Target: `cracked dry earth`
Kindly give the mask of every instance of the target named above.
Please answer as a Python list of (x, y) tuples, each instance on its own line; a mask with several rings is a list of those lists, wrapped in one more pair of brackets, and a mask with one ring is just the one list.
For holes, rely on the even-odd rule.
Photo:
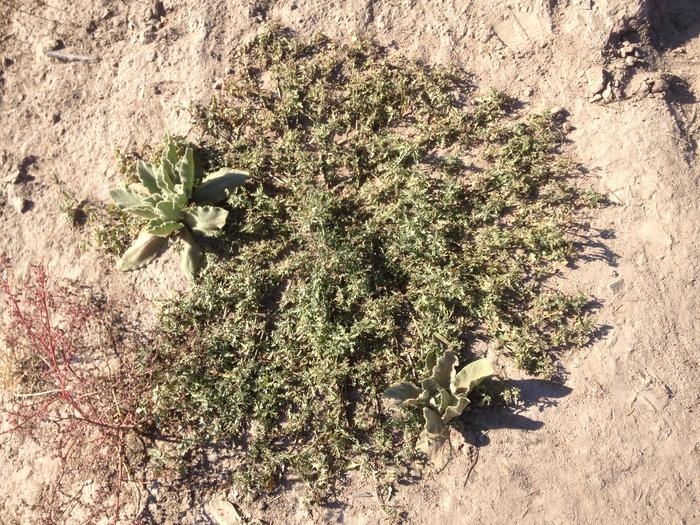
[[(44, 261), (53, 275), (102, 284), (111, 293), (128, 293), (135, 299), (166, 293), (174, 284), (165, 267), (174, 264), (167, 255), (139, 274), (117, 274), (103, 257), (81, 247), (80, 237), (59, 214), (61, 195), (57, 180), (77, 190), (80, 197), (104, 200), (117, 179), (113, 150), (137, 148), (158, 140), (163, 128), (186, 135), (190, 125), (184, 105), (208, 99), (228, 67), (232, 50), (256, 34), (264, 20), (276, 20), (305, 36), (317, 30), (342, 41), (357, 35), (372, 35), (395, 51), (433, 63), (455, 63), (471, 73), (478, 89), (501, 88), (533, 109), (564, 108), (569, 113), (567, 151), (583, 166), (588, 183), (609, 196), (612, 205), (595, 212), (581, 233), (582, 258), (557, 285), (582, 290), (599, 300), (600, 338), (588, 348), (562, 357), (566, 380), (560, 385), (518, 376), (526, 404), (519, 413), (486, 411), (470, 422), (475, 445), (465, 443), (441, 472), (425, 472), (422, 481), (400, 487), (388, 503), (405, 509), (407, 524), (515, 523), (700, 523), (700, 352), (698, 254), (700, 232), (697, 97), (700, 92), (700, 3), (693, 0), (320, 0), (112, 2), (80, 0), (0, 1), (0, 214), (4, 220), (0, 249), (19, 272), (33, 261)], [(2, 435), (0, 439), (0, 524), (37, 524), (34, 507), (54, 472), (54, 463), (36, 443)], [(352, 479), (333, 507), (306, 507), (299, 489), (293, 488), (275, 500), (244, 508), (245, 516), (282, 524), (332, 523), (375, 524), (385, 519), (367, 480)], [(208, 523), (201, 509), (206, 496), (194, 492), (153, 511), (160, 523)], [(88, 61), (62, 62), (45, 54), (51, 49), (92, 58)]]

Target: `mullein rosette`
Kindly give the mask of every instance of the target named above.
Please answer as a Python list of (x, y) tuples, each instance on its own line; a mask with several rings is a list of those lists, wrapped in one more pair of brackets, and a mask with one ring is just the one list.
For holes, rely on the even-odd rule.
[(188, 147), (180, 158), (173, 142), (166, 134), (165, 147), (159, 167), (141, 161), (137, 161), (137, 172), (140, 183), (131, 184), (126, 187), (110, 190), (110, 195), (117, 206), (126, 212), (148, 221), (136, 240), (117, 263), (117, 268), (126, 271), (141, 268), (150, 262), (166, 244), (169, 237), (177, 234), (183, 242), (184, 248), (181, 254), (181, 269), (192, 280), (202, 264), (203, 249), (195, 239), (199, 235), (208, 236), (224, 227), (228, 214), (227, 210), (213, 205), (226, 199), (228, 191), (245, 184), (247, 173), (229, 168), (221, 168), (206, 175), (195, 188), (195, 162), (192, 148)]
[(410, 382), (401, 382), (393, 385), (385, 391), (385, 396), (405, 407), (416, 407), (422, 409), (424, 420), (424, 427), (420, 434), (416, 448), (427, 455), (436, 447), (441, 446), (448, 437), (447, 424), (470, 407), (469, 393), (485, 379), (495, 374), (492, 366), (487, 359), (479, 359), (470, 363), (457, 372), (458, 358), (453, 352), (449, 351), (438, 359), (433, 352), (429, 355), (426, 363), (429, 375), (422, 380), (420, 387)]

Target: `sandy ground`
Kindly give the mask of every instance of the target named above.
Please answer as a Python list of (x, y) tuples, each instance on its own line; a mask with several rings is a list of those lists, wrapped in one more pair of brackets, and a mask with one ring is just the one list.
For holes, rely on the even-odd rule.
[[(163, 293), (173, 284), (168, 269), (175, 263), (166, 256), (143, 272), (126, 275), (115, 273), (110, 262), (80, 247), (80, 238), (60, 215), (57, 178), (82, 197), (104, 200), (117, 179), (113, 149), (138, 147), (159, 140), (163, 129), (186, 134), (190, 125), (184, 105), (210, 97), (217, 79), (225, 74), (233, 48), (255, 35), (264, 19), (275, 19), (305, 35), (318, 30), (340, 40), (367, 33), (400, 52), (434, 63), (456, 63), (472, 73), (477, 86), (501, 88), (533, 108), (566, 108), (571, 128), (567, 149), (580, 162), (591, 185), (608, 194), (613, 204), (591, 218), (581, 239), (584, 256), (561, 286), (581, 289), (599, 300), (600, 338), (592, 347), (563, 357), (567, 377), (564, 385), (522, 378), (525, 407), (519, 414), (486, 412), (471, 420), (473, 439), (480, 447), (465, 446), (443, 471), (401, 488), (390, 502), (405, 508), (411, 524), (520, 523), (700, 523), (700, 408), (698, 243), (700, 225), (697, 147), (698, 130), (696, 93), (700, 92), (700, 4), (694, 0), (335, 0), (165, 1), (162, 10), (159, 3), (74, 0), (50, 0), (48, 4), (24, 0), (12, 8), (0, 1), (0, 215), (5, 221), (0, 246), (20, 272), (29, 262), (43, 260), (54, 275), (107, 284), (112, 293)], [(0, 457), (0, 523), (36, 523), (32, 509), (51, 474), (51, 464), (32, 443), (4, 437)], [(361, 479), (343, 493), (342, 506), (307, 510), (294, 490), (269, 507), (246, 510), (273, 523), (380, 523), (384, 516)], [(197, 498), (176, 517), (162, 518), (162, 523), (205, 523)], [(60, 62), (43, 51), (63, 45), (62, 51), (96, 58), (91, 62)]]

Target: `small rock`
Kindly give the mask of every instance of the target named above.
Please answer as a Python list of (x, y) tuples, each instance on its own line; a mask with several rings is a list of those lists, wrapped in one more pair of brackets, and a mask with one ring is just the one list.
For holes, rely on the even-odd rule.
[(5, 184), (18, 184), (20, 183), (22, 178), (22, 174), (20, 170), (18, 169), (11, 172), (1, 180)]
[(628, 56), (633, 55), (635, 49), (630, 46), (623, 46), (619, 51), (621, 57), (624, 58)]
[(623, 278), (617, 278), (608, 284), (608, 286), (609, 290), (615, 294), (619, 293), (623, 290), (625, 286), (625, 282)]
[(625, 63), (629, 66), (633, 66), (637, 63), (637, 59), (633, 56), (629, 55), (625, 58)]
[(86, 25), (85, 30), (87, 34), (92, 34), (96, 31), (97, 27), (97, 23), (93, 20), (92, 20)]
[(608, 100), (611, 99), (613, 94), (611, 85), (610, 87), (609, 85), (602, 93), (602, 97), (604, 100)]
[(160, 0), (156, 0), (158, 1), (154, 2), (152, 10), (151, 9), (152, 18), (159, 20), (166, 15), (166, 11), (163, 2)]
[(651, 92), (651, 87), (649, 83), (645, 81), (641, 81), (643, 82), (640, 82), (637, 88), (637, 94), (641, 96), (645, 96)]
[(106, 20), (110, 18), (114, 15), (114, 13), (112, 9), (108, 7), (102, 13), (100, 18), (103, 20)]
[(144, 29), (144, 30), (139, 33), (138, 41), (142, 44), (148, 44), (154, 41), (155, 37), (154, 28), (151, 24)]
[(234, 69), (230, 66), (225, 69), (225, 74), (228, 75), (232, 75), (234, 73)]
[(233, 504), (225, 499), (221, 498), (212, 500), (205, 506), (205, 511), (208, 517), (217, 525), (241, 525), (243, 520), (240, 514)]
[(64, 48), (65, 46), (64, 42), (60, 39), (49, 37), (42, 41), (41, 46), (42, 51), (46, 52), (47, 51), (54, 51), (59, 50)]
[(654, 93), (664, 93), (668, 91), (669, 87), (667, 81), (660, 77), (654, 79), (652, 83), (651, 92)]
[(603, 91), (605, 87), (608, 74), (604, 69), (595, 68), (591, 68), (586, 72), (586, 76), (590, 94), (594, 95)]
[(213, 85), (213, 89), (217, 90), (221, 90), (222, 89), (224, 84), (223, 80), (219, 78), (218, 80), (217, 78)]
[(18, 213), (23, 214), (30, 210), (33, 206), (32, 201), (23, 198), (18, 196), (14, 196), (11, 201), (13, 206)]
[(588, 100), (593, 103), (600, 101), (601, 99), (602, 101), (602, 95), (599, 93), (597, 93)]
[(484, 44), (488, 42), (492, 37), (495, 34), (492, 28), (490, 28), (482, 32), (482, 34), (477, 37), (478, 41)]
[(15, 63), (14, 59), (10, 57), (4, 57), (2, 61), (3, 67), (7, 68)]
[(53, 124), (57, 124), (61, 119), (61, 114), (58, 112), (52, 113), (51, 120)]

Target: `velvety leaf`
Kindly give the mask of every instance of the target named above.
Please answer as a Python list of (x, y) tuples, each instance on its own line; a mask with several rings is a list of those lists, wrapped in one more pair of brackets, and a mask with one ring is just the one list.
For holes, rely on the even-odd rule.
[(420, 388), (410, 382), (401, 382), (393, 385), (385, 391), (385, 397), (403, 403), (409, 400), (417, 399), (421, 392)]
[(456, 355), (452, 352), (448, 351), (439, 359), (432, 371), (432, 375), (431, 377), (440, 388), (449, 389), (451, 388), (451, 383), (454, 376), (454, 368), (458, 361)]
[(117, 206), (122, 209), (126, 209), (141, 205), (143, 201), (143, 196), (136, 192), (128, 188), (116, 188), (109, 191), (110, 196)]
[(140, 160), (137, 163), (137, 170), (139, 179), (143, 185), (148, 191), (150, 193), (156, 193), (160, 191), (157, 184), (155, 172), (153, 166)]
[(430, 405), (432, 394), (437, 390), (429, 390), (425, 388), (425, 381), (421, 383), (423, 388), (420, 393), (416, 399), (409, 399), (404, 402), (404, 406), (425, 407)]
[(181, 231), (181, 238), (183, 241), (183, 249), (181, 255), (181, 259), (180, 263), (181, 269), (190, 280), (193, 280), (200, 268), (203, 256), (202, 248), (199, 245), (194, 239), (191, 233), (186, 228)]
[(185, 195), (189, 198), (191, 197), (195, 174), (195, 168), (192, 148), (187, 147), (185, 154), (177, 163), (176, 168), (179, 178), (179, 183), (183, 185)]
[(167, 159), (164, 158), (162, 161), (161, 167), (156, 173), (156, 179), (157, 185), (160, 191), (167, 192), (174, 192), (174, 182), (172, 178), (172, 166)]
[(156, 209), (159, 214), (163, 217), (169, 220), (177, 222), (181, 221), (183, 217), (183, 212), (175, 208), (172, 201), (161, 201), (156, 205)]
[(446, 389), (440, 389), (440, 403), (439, 408), (440, 414), (444, 414), (448, 406), (457, 404), (457, 399), (453, 397), (451, 393)]
[(143, 202), (148, 205), (155, 209), (156, 205), (160, 202), (163, 201), (163, 196), (159, 193), (154, 193), (145, 198), (144, 198)]
[(158, 217), (158, 214), (154, 210), (152, 206), (146, 205), (142, 205), (129, 208), (125, 210), (128, 213), (142, 218), (149, 219), (154, 219)]
[(226, 192), (244, 184), (247, 179), (247, 173), (226, 168), (222, 168), (207, 175), (201, 183), (192, 194), (192, 199), (196, 202), (202, 204), (215, 204), (225, 199), (227, 195)]
[(177, 231), (183, 228), (183, 224), (179, 222), (171, 221), (165, 221), (161, 219), (156, 219), (149, 222), (147, 229), (147, 233), (161, 237), (166, 237), (170, 236), (173, 232)]
[(423, 414), (425, 422), (425, 429), (429, 436), (434, 436), (442, 434), (445, 429), (445, 425), (443, 424), (441, 416), (438, 413), (431, 409), (427, 407), (423, 409)]
[(161, 160), (162, 162), (162, 168), (164, 172), (174, 183), (178, 183), (181, 181), (177, 180), (177, 173), (174, 172), (174, 168), (178, 161), (177, 151), (174, 143), (168, 133), (166, 132), (164, 141), (166, 146), (163, 152)]
[(444, 423), (447, 423), (453, 419), (461, 415), (465, 409), (470, 403), (469, 399), (465, 396), (461, 396), (456, 398), (457, 403), (454, 405), (448, 406), (443, 413), (443, 417), (442, 419)]
[(209, 235), (224, 227), (227, 217), (228, 211), (218, 207), (208, 206), (198, 206), (191, 211), (185, 213), (184, 220), (193, 231), (206, 235)]
[(441, 387), (431, 376), (421, 381), (421, 384), (423, 391), (421, 395), (429, 398), (438, 393)]
[(428, 456), (430, 455), (431, 443), (429, 436), (426, 430), (424, 428), (420, 433), (416, 445), (416, 449)]
[(178, 212), (183, 212), (187, 206), (189, 200), (188, 196), (184, 192), (184, 185), (175, 185), (175, 194), (171, 200), (174, 210)]
[(463, 393), (467, 394), (482, 381), (488, 377), (493, 375), (494, 371), (491, 364), (488, 359), (482, 358), (470, 363), (461, 369), (454, 377), (452, 384), (452, 391), (456, 393)]
[(167, 239), (150, 234), (144, 231), (138, 237), (132, 245), (124, 254), (117, 264), (118, 269), (125, 271), (136, 269), (144, 266), (150, 262), (158, 253), (162, 247), (166, 244)]
[(435, 366), (436, 366), (437, 362), (437, 357), (436, 352), (434, 349), (429, 351), (425, 359), (425, 367), (430, 373)]

